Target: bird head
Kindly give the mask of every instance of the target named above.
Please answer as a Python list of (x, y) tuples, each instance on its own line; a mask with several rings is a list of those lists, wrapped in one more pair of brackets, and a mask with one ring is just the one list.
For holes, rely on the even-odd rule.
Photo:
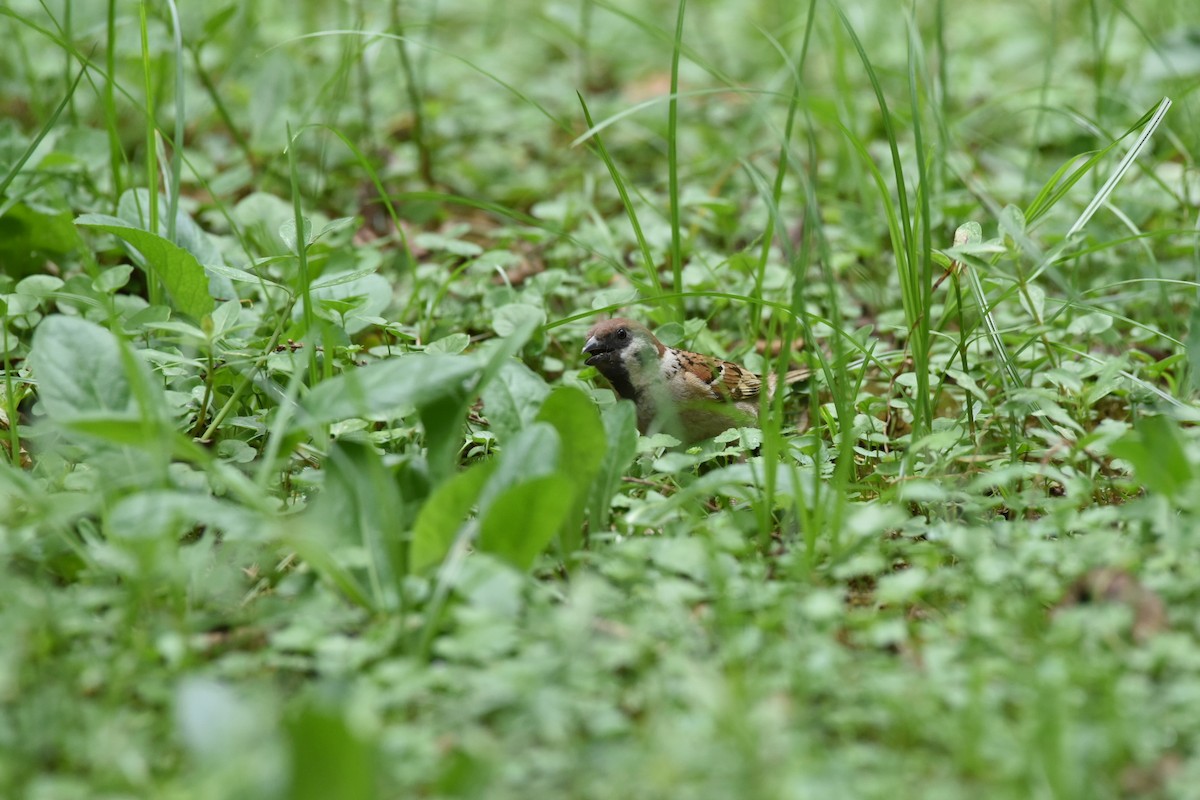
[(632, 384), (640, 385), (650, 372), (657, 370), (657, 363), (666, 347), (644, 326), (629, 319), (618, 318), (599, 322), (588, 331), (583, 353), (587, 355), (586, 364), (594, 367), (611, 382), (620, 396), (631, 397), (624, 389)]

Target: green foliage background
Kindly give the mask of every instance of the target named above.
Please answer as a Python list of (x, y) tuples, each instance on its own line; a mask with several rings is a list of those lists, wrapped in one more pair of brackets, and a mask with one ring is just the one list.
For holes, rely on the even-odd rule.
[[(16, 797), (1055, 797), (1191, 797), (1200, 781), (1200, 680), (1196, 327), (1200, 34), (1192, 2), (923, 3), (404, 0), (190, 4), (10, 0), (0, 17), (0, 711), (0, 795)], [(736, 430), (691, 448), (635, 433), (633, 415), (578, 357), (587, 325), (612, 312), (646, 320), (666, 343), (737, 360), (762, 373), (808, 366), (810, 382), (764, 406), (761, 429)]]

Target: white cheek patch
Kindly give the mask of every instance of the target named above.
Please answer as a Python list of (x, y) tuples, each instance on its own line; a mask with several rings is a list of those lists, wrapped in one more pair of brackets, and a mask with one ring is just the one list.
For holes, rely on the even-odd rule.
[(665, 362), (660, 364), (656, 348), (639, 342), (631, 346), (627, 349), (623, 360), (633, 385), (640, 388), (647, 388), (661, 382)]

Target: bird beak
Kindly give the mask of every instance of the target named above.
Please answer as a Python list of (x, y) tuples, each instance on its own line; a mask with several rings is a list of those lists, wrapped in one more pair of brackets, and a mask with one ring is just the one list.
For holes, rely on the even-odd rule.
[(595, 336), (591, 336), (587, 341), (582, 352), (588, 356), (583, 363), (589, 366), (596, 366), (602, 361), (607, 361), (612, 359), (612, 351), (606, 347), (605, 343)]

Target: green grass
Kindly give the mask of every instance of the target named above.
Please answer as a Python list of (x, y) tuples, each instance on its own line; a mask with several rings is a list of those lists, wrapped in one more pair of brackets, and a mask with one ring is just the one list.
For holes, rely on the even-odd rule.
[[(1191, 797), (1200, 778), (1200, 598), (1197, 286), (1198, 53), (1189, 2), (994, 4), (532, 2), (145, 4), (14, 1), (0, 17), (0, 709), (0, 795), (16, 797), (714, 797)], [(738, 430), (685, 450), (635, 433), (632, 414), (578, 357), (587, 325), (616, 311), (648, 322), (667, 343), (738, 360), (761, 372), (814, 371), (804, 389), (764, 404), (761, 430)]]

